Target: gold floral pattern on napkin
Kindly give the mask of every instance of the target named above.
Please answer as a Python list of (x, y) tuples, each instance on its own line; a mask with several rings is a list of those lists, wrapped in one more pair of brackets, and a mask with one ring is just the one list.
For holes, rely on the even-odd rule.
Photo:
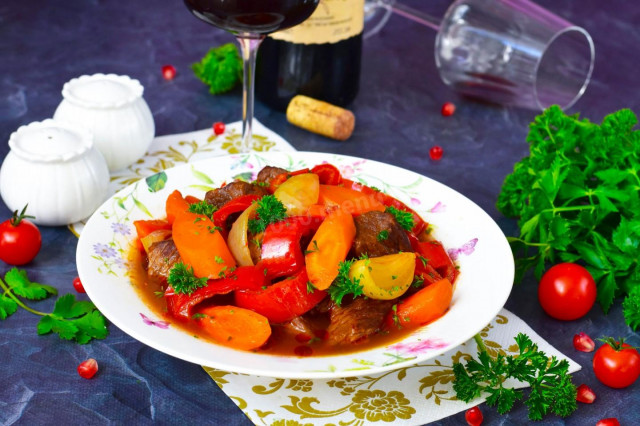
[[(454, 377), (452, 367), (455, 362), (464, 362), (477, 354), (476, 342), (471, 340), (435, 358), (410, 366), (375, 375), (317, 380), (268, 378), (235, 373), (203, 367), (216, 383), (255, 424), (268, 426), (331, 425), (360, 426), (373, 423), (400, 425), (424, 424), (449, 416), (485, 401), (481, 398), (469, 404), (457, 400), (452, 385)], [(553, 348), (513, 313), (503, 309), (498, 316), (479, 333), (491, 356), (514, 354), (518, 353), (514, 338), (520, 332), (526, 333), (546, 354), (569, 360), (571, 373), (580, 370), (579, 365)], [(512, 381), (511, 386), (524, 387), (522, 383)]]

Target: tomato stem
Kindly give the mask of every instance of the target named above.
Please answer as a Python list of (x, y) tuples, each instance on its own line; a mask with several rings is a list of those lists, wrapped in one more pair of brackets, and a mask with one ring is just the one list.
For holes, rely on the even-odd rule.
[(41, 316), (49, 315), (46, 313), (44, 313), (33, 309), (27, 306), (12, 293), (10, 288), (0, 279), (0, 286), (4, 291), (4, 295), (8, 296), (16, 302), (19, 306), (28, 311), (32, 313)]
[(11, 219), (10, 220), (11, 225), (15, 227), (19, 225), (23, 219), (28, 218), (35, 219), (35, 216), (27, 215), (25, 214), (28, 206), (28, 202), (19, 214), (18, 211), (19, 210), (15, 210)]

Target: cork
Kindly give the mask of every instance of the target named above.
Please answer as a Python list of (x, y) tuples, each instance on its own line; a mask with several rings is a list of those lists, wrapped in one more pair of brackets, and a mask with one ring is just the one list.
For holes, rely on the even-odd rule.
[(288, 106), (286, 113), (287, 119), (290, 123), (315, 133), (334, 139), (344, 141), (350, 137), (355, 127), (355, 115), (350, 111), (323, 101), (318, 100), (302, 95), (298, 95), (293, 97)]

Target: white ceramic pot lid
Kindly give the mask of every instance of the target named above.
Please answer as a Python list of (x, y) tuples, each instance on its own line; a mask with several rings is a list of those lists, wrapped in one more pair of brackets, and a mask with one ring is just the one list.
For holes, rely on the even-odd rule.
[(128, 76), (111, 74), (95, 74), (90, 76), (86, 75), (72, 79), (63, 86), (62, 94), (64, 99), (80, 107), (96, 109), (101, 109), (118, 108), (131, 103), (142, 96), (144, 89), (138, 80), (132, 79)]
[(52, 119), (48, 119), (41, 122), (34, 122), (21, 127), (10, 135), (9, 144), (12, 152), (25, 161), (46, 163), (53, 162), (66, 162), (80, 156), (93, 147), (93, 136), (87, 131), (69, 123), (56, 121)]

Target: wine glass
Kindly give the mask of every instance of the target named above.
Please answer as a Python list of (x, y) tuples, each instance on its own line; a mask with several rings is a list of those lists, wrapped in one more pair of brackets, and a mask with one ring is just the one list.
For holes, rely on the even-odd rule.
[[(594, 65), (595, 51), (593, 42), (588, 32), (528, 0), (454, 0), (441, 20), (404, 5), (394, 0), (367, 0), (366, 4), (371, 12), (384, 11), (383, 19), (393, 12), (437, 31), (435, 46), (435, 60), (441, 79), (448, 85), (461, 94), (491, 102), (533, 109), (543, 109), (556, 103), (564, 109), (571, 107), (583, 94), (590, 80)], [(374, 27), (377, 32), (386, 20)]]
[(186, 6), (194, 16), (203, 21), (230, 32), (235, 35), (240, 45), (243, 61), (243, 102), (242, 119), (243, 119), (241, 152), (247, 152), (251, 150), (252, 142), (252, 124), (254, 112), (254, 85), (255, 63), (257, 50), (264, 37), (270, 33), (292, 27), (299, 24), (308, 18), (317, 7), (319, 0), (183, 0)]

